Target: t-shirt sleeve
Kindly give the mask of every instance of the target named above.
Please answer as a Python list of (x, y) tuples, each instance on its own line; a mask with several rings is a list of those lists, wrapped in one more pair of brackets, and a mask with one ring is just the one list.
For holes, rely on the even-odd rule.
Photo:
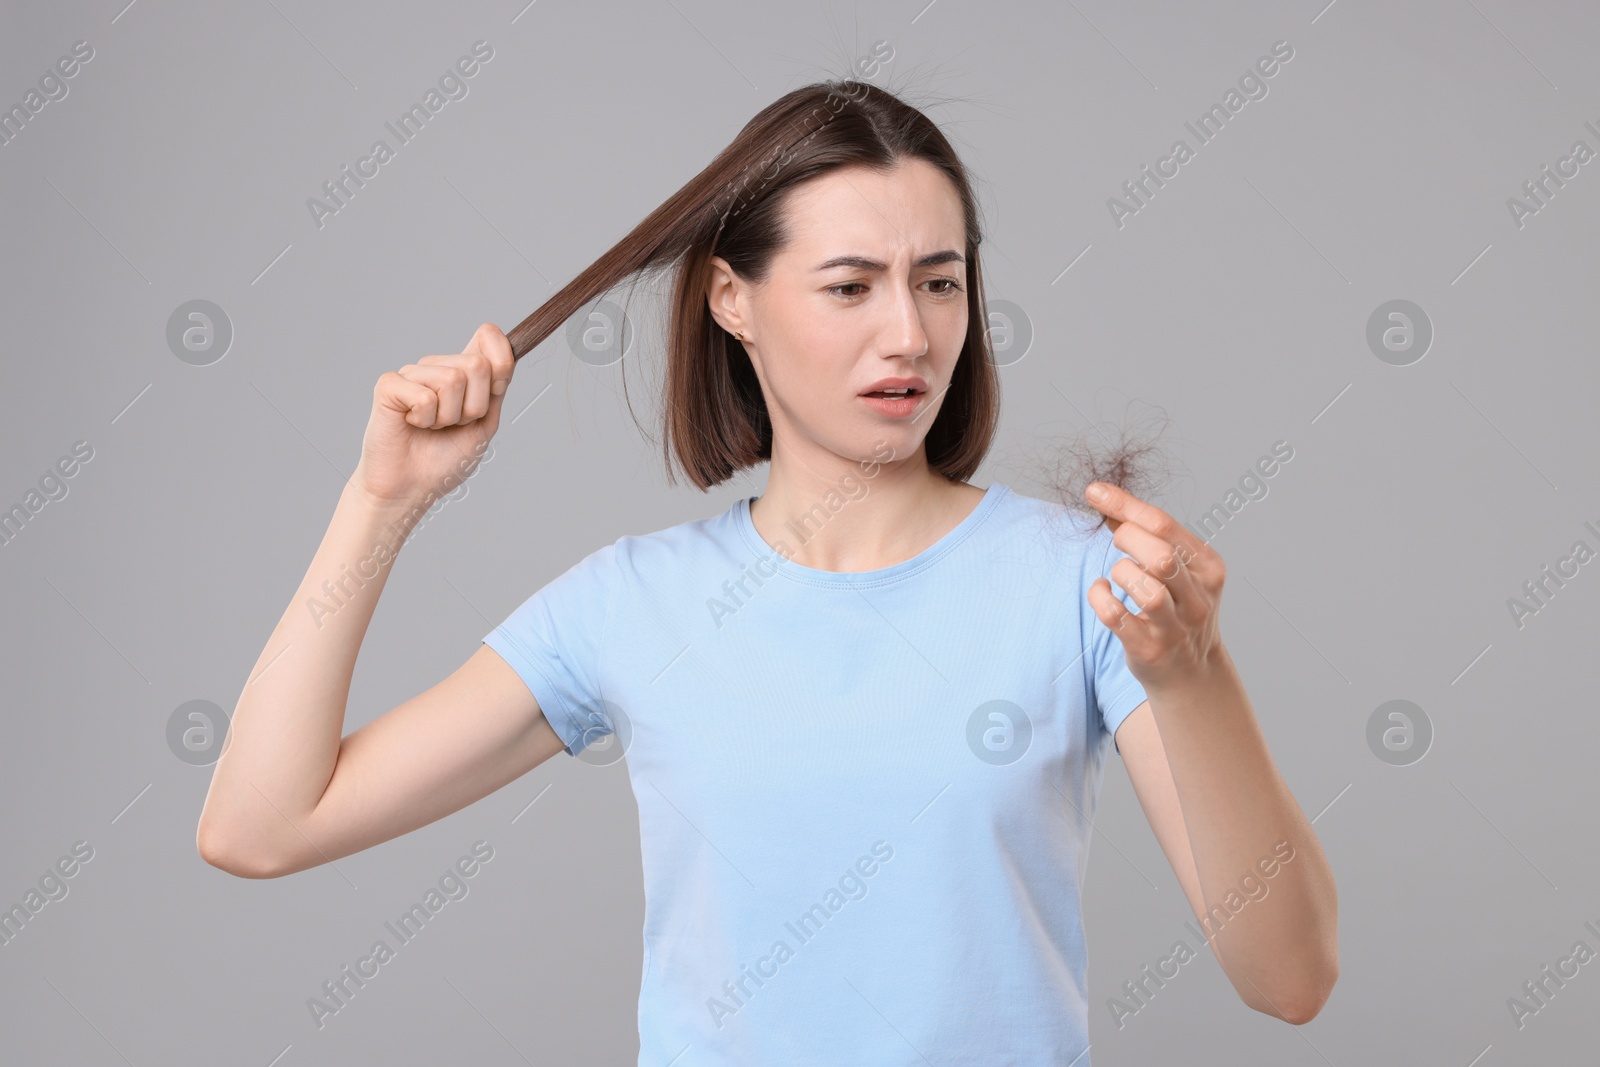
[(602, 663), (607, 627), (620, 583), (619, 542), (594, 551), (533, 594), (482, 640), (519, 673), (570, 756), (611, 731), (602, 703)]
[(1117, 561), (1129, 556), (1112, 543), (1112, 530), (1102, 525), (1086, 547), (1080, 602), (1085, 640), (1090, 702), (1097, 712), (1101, 726), (1115, 743), (1115, 731), (1129, 714), (1148, 698), (1142, 685), (1127, 667), (1125, 650), (1118, 635), (1102, 622), (1087, 598), (1088, 591), (1098, 577), (1104, 577), (1111, 582), (1111, 590), (1129, 610), (1137, 613), (1138, 609), (1133, 597), (1119, 586), (1109, 573)]

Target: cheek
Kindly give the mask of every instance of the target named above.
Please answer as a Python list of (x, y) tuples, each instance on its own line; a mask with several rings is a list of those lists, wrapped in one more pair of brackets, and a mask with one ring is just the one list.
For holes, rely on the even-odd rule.
[(849, 354), (861, 352), (867, 344), (868, 320), (863, 314), (852, 315), (820, 302), (814, 307), (808, 307), (790, 321), (788, 335), (796, 351), (807, 352), (811, 361), (824, 363), (840, 354)]
[(836, 409), (840, 398), (854, 379), (849, 368), (834, 368), (827, 362), (825, 345), (816, 336), (785, 334), (781, 348), (763, 346), (761, 378), (768, 404), (800, 418), (825, 417), (829, 410)]
[(958, 353), (965, 342), (970, 317), (964, 300), (957, 311), (949, 317), (948, 331), (944, 335), (946, 341), (952, 354)]
[(776, 323), (773, 331), (782, 341), (765, 351), (768, 382), (792, 405), (804, 406), (809, 403), (831, 403), (837, 396), (849, 393), (852, 387), (865, 373), (859, 365), (859, 354), (865, 349), (859, 326), (841, 317), (830, 317), (812, 310), (803, 310)]

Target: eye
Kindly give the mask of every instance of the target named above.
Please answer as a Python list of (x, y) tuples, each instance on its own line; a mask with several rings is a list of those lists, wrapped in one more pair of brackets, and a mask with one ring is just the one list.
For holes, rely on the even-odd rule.
[[(935, 278), (924, 284), (945, 286), (934, 291), (934, 295), (945, 296), (963, 291), (963, 287), (955, 280), (950, 278)], [(825, 290), (843, 298), (849, 298), (861, 294), (844, 292), (841, 290), (866, 288), (863, 283), (843, 283), (839, 285), (829, 287)]]

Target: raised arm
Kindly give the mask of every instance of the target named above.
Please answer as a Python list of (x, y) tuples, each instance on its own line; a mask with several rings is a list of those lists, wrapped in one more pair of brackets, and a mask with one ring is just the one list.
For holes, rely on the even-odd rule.
[(334, 515), (308, 570), (243, 686), (199, 821), (196, 846), (207, 863), (242, 877), (275, 877), (327, 862), (418, 828), (462, 808), (525, 773), (563, 747), (523, 681), (494, 651), (482, 646), (447, 678), (350, 734), (342, 736), (351, 677), (368, 624), (404, 538), (430, 507), (472, 473), (498, 426), (500, 411), (514, 368), (510, 344), (498, 327), (485, 323), (459, 355), (432, 355), (379, 377), (358, 467), (341, 493)]

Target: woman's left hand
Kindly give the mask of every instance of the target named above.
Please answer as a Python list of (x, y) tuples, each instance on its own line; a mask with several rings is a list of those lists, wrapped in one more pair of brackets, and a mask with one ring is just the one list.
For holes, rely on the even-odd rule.
[[(1116, 633), (1124, 646), (1128, 668), (1147, 690), (1174, 689), (1205, 674), (1227, 658), (1220, 637), (1219, 610), (1226, 569), (1221, 556), (1166, 512), (1116, 486), (1096, 481), (1086, 488), (1086, 500), (1108, 517), (1113, 544), (1130, 558), (1117, 560), (1109, 573), (1140, 608), (1136, 615), (1124, 606), (1103, 576), (1088, 589), (1087, 599), (1102, 623)], [(1106, 490), (1101, 500), (1092, 495), (1097, 487)]]

